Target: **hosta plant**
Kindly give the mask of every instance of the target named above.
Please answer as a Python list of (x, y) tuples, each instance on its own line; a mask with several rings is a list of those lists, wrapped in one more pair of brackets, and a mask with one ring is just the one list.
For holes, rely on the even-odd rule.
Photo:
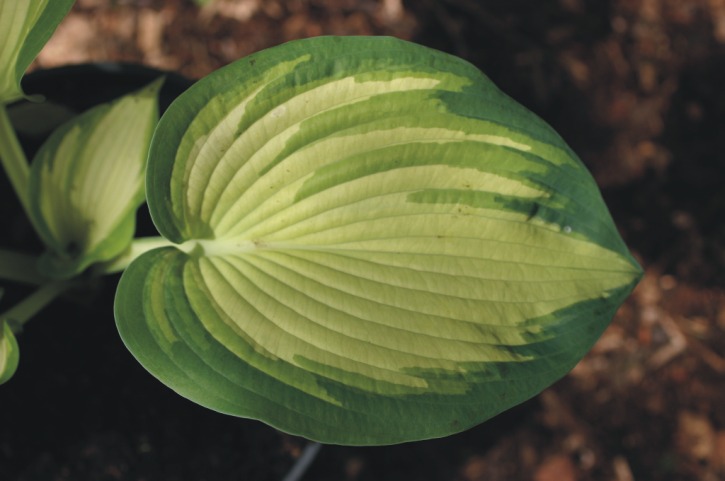
[[(323, 442), (358, 445), (395, 443), (444, 436), (469, 428), (529, 398), (566, 374), (594, 343), (641, 276), (641, 270), (622, 241), (593, 180), (576, 155), (547, 124), (506, 96), (473, 66), (451, 55), (389, 37), (323, 37), (292, 42), (259, 52), (212, 73), (179, 97), (156, 124), (155, 97), (159, 83), (70, 121), (51, 136), (28, 168), (3, 149), (4, 166), (28, 172), (12, 180), (47, 251), (34, 264), (34, 282), (60, 290), (79, 276), (122, 271), (114, 306), (117, 327), (127, 348), (149, 372), (178, 393), (215, 411), (262, 420), (281, 430)], [(159, 237), (133, 240), (133, 213), (145, 197)], [(0, 352), (18, 353), (7, 323), (0, 339)]]

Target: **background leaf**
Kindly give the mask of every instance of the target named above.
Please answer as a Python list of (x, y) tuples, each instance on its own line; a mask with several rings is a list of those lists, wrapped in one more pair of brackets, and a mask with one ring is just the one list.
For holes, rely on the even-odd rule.
[(570, 370), (596, 340), (641, 274), (622, 242), (590, 175), (553, 129), (501, 93), (485, 76), (461, 59), (396, 39), (327, 37), (294, 42), (250, 56), (201, 80), (179, 99), (162, 118), (152, 144), (147, 181), (149, 209), (160, 232), (181, 246), (152, 251), (137, 259), (122, 276), (116, 299), (116, 321), (125, 344), (149, 371), (185, 397), (222, 412), (261, 419), (283, 430), (329, 443), (382, 444), (442, 436), (468, 428), (532, 396)]
[(0, 103), (8, 103), (23, 96), (20, 81), (24, 73), (50, 37), (58, 25), (73, 5), (73, 0), (14, 0), (0, 2)]
[(14, 374), (17, 368), (19, 361), (19, 350), (17, 342), (9, 325), (5, 320), (0, 320), (0, 386), (8, 381)]
[(40, 263), (45, 274), (54, 277), (69, 277), (81, 271), (93, 262), (110, 260), (126, 249), (132, 240), (135, 223), (135, 210), (144, 200), (144, 180), (146, 159), (152, 133), (158, 119), (157, 95), (162, 83), (161, 78), (148, 86), (111, 103), (95, 107), (58, 128), (43, 145), (32, 163), (30, 180), (31, 212), (35, 227), (49, 250)]

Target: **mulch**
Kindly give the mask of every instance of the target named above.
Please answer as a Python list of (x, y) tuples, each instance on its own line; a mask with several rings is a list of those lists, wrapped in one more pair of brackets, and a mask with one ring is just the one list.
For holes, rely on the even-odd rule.
[[(591, 352), (569, 375), (534, 399), (472, 430), (444, 439), (381, 448), (324, 447), (304, 480), (525, 480), (546, 481), (725, 480), (725, 196), (724, 182), (725, 116), (725, 0), (566, 0), (534, 2), (523, 0), (288, 0), (214, 0), (202, 7), (186, 0), (80, 0), (35, 62), (33, 69), (96, 61), (137, 62), (197, 78), (247, 54), (290, 40), (319, 35), (394, 35), (458, 55), (480, 67), (501, 89), (549, 122), (581, 156), (599, 184), (624, 239), (645, 269), (645, 277)], [(62, 305), (51, 314), (30, 324), (20, 340), (24, 358), (17, 378), (0, 390), (0, 480), (280, 480), (306, 441), (277, 432), (256, 421), (237, 420), (203, 410), (178, 397), (152, 379), (129, 356), (118, 339), (110, 312), (101, 318), (84, 319), (83, 307)], [(113, 285), (90, 307), (107, 306)]]

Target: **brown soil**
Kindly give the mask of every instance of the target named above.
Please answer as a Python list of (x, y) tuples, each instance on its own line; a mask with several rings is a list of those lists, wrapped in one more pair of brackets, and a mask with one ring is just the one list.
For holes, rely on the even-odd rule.
[[(325, 34), (396, 35), (464, 57), (480, 67), (506, 92), (548, 121), (577, 151), (596, 177), (621, 233), (646, 270), (645, 277), (590, 354), (568, 376), (533, 400), (469, 431), (445, 439), (381, 448), (324, 447), (304, 480), (506, 480), (564, 481), (587, 480), (725, 480), (725, 189), (721, 188), (725, 177), (725, 0), (488, 0), (215, 0), (203, 8), (184, 0), (79, 0), (32, 68), (105, 60), (140, 62), (196, 78), (249, 53), (296, 38)], [(306, 442), (257, 423), (211, 413), (180, 398), (148, 376), (120, 344), (110, 312), (113, 278), (88, 307), (60, 304), (29, 324), (20, 339), (23, 358), (16, 378), (0, 389), (0, 480), (280, 480)]]

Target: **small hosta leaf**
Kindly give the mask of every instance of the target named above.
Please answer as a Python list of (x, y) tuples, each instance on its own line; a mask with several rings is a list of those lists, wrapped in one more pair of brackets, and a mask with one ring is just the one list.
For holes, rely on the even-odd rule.
[(14, 374), (17, 368), (19, 360), (19, 350), (17, 342), (9, 325), (5, 320), (0, 320), (0, 386), (8, 381)]
[(135, 212), (144, 199), (145, 168), (151, 136), (158, 119), (157, 97), (162, 81), (161, 79), (144, 88), (110, 103), (95, 107), (58, 128), (40, 149), (32, 164), (30, 180), (31, 213), (35, 226), (48, 249), (40, 265), (45, 274), (54, 277), (68, 277), (76, 274), (92, 263), (113, 259), (127, 248), (134, 234)]
[(23, 97), (20, 81), (25, 71), (50, 37), (60, 22), (74, 4), (73, 0), (1, 0), (0, 5), (0, 104), (7, 103)]
[(149, 207), (160, 233), (180, 245), (150, 251), (136, 260), (122, 276), (116, 299), (116, 319), (124, 343), (149, 371), (179, 393), (207, 407), (230, 414), (260, 419), (282, 430), (325, 442), (349, 444), (384, 444), (442, 436), (468, 428), (532, 396), (569, 371), (597, 339), (642, 273), (620, 238), (591, 176), (561, 138), (546, 124), (504, 95), (472, 65), (448, 55), (392, 38), (327, 38), (294, 42), (250, 56), (212, 74), (181, 96), (162, 118), (152, 143), (147, 182)]

